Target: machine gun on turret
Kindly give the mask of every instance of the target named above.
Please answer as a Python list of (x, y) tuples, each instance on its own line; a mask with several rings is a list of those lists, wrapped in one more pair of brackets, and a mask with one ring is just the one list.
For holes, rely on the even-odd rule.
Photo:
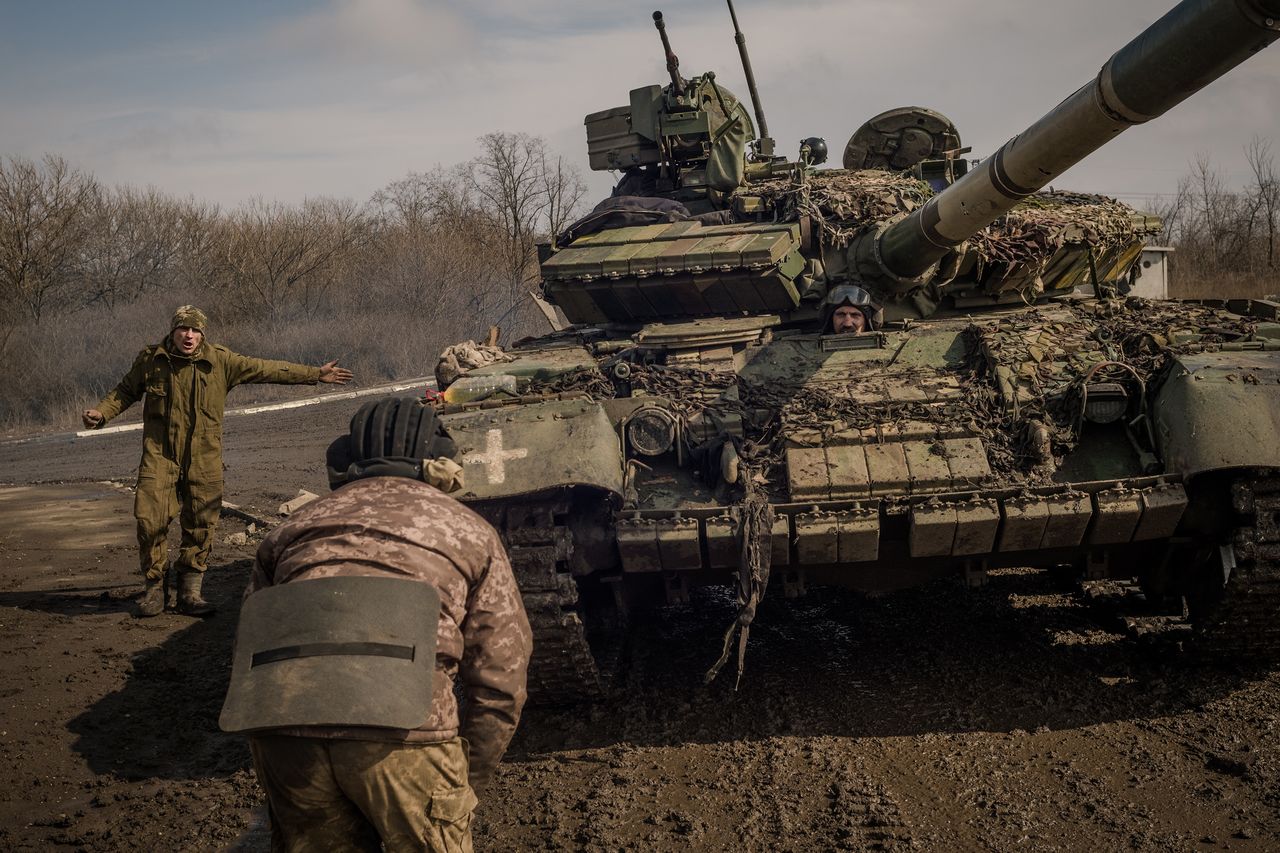
[(682, 75), (660, 11), (653, 12), (653, 20), (661, 39), (669, 82), (666, 86), (650, 85), (631, 90), (628, 104), (586, 116), (589, 164), (593, 170), (614, 170), (622, 172), (618, 194), (661, 195), (683, 203), (696, 213), (718, 208), (722, 198), (742, 185), (747, 165), (747, 149), (756, 132), (747, 111), (733, 94), (718, 84), (712, 71), (688, 78)]
[(666, 59), (666, 66), (671, 79), (671, 92), (678, 97), (683, 97), (685, 93), (686, 83), (679, 73), (679, 60), (672, 50), (666, 31), (662, 11), (654, 11), (653, 16), (654, 24), (659, 33)]

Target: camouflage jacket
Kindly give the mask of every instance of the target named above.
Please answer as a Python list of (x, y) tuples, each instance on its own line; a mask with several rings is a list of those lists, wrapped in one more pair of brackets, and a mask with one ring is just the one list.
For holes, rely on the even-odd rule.
[(208, 476), (221, 480), (221, 438), (227, 392), (238, 385), (249, 383), (305, 384), (318, 382), (320, 368), (284, 361), (250, 358), (206, 341), (190, 357), (171, 352), (164, 342), (144, 348), (137, 356), (130, 370), (97, 406), (106, 423), (145, 396), (143, 474), (150, 464), (165, 458), (193, 468), (207, 469)]
[[(442, 604), (437, 633), (436, 676), (430, 713), (424, 725), (413, 731), (363, 728), (292, 729), (285, 733), (339, 738), (442, 742), (460, 733), (470, 744), (471, 777), (475, 786), (487, 782), (514, 733), (526, 695), (526, 674), (533, 638), (508, 557), (495, 530), (471, 510), (426, 483), (399, 477), (377, 477), (356, 481), (309, 505), (267, 535), (259, 548), (247, 594), (270, 585), (321, 577), (390, 575), (415, 578), (435, 586)], [(453, 687), (459, 680), (465, 701), (465, 717), (461, 721)]]

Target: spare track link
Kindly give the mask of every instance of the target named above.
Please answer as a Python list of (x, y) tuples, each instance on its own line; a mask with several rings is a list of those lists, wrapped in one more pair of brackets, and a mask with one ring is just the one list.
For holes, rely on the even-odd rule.
[(555, 524), (553, 508), (545, 506), (506, 507), (504, 524), (500, 527), (521, 593), (534, 638), (534, 649), (528, 672), (528, 688), (531, 701), (541, 704), (571, 703), (598, 697), (602, 691), (600, 674), (586, 637), (576, 581), (566, 567), (573, 547), (572, 538), (565, 526)]
[(1221, 598), (1196, 625), (1195, 647), (1217, 657), (1226, 656), (1254, 659), (1280, 659), (1280, 474), (1271, 471), (1262, 476), (1242, 479), (1232, 485), (1231, 493), (1233, 508), (1252, 522), (1235, 530), (1231, 542), (1236, 564), (1230, 571)]

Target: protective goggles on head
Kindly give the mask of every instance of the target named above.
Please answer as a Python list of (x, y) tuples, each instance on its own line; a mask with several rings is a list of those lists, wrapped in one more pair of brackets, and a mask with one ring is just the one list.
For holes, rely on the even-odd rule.
[(831, 289), (826, 296), (826, 304), (838, 306), (846, 303), (855, 306), (872, 306), (874, 302), (870, 294), (860, 286), (849, 284), (842, 284)]

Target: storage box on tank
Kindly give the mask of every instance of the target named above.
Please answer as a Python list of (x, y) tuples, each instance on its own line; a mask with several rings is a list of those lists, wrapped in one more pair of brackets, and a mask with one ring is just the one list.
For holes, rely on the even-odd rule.
[(654, 141), (645, 138), (632, 130), (631, 106), (621, 106), (588, 115), (585, 119), (587, 133), (589, 164), (592, 170), (619, 170), (642, 165), (655, 164), (661, 161), (660, 149)]
[(1132, 295), (1150, 299), (1168, 299), (1168, 257), (1174, 251), (1171, 247), (1147, 246), (1143, 248), (1130, 293)]

